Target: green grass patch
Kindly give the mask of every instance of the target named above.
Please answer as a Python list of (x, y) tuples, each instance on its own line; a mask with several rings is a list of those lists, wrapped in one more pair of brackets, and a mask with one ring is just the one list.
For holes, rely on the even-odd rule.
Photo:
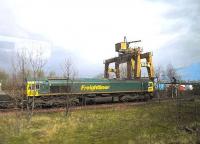
[(121, 108), (117, 107), (116, 108), (84, 110), (72, 111), (68, 117), (64, 117), (64, 113), (51, 113), (35, 114), (29, 122), (25, 115), (17, 115), (13, 114), (7, 115), (0, 115), (0, 144), (8, 143), (13, 144), (33, 144), (37, 143), (46, 144), (46, 143), (53, 144), (57, 143), (60, 144), (65, 144), (69, 143), (76, 144), (82, 143), (81, 144), (97, 143), (110, 144), (156, 144), (156, 143), (161, 144), (184, 143), (186, 144), (191, 143), (195, 143), (195, 134), (190, 134), (184, 131), (177, 129), (176, 120), (176, 107), (174, 103), (164, 103), (160, 104), (153, 104), (134, 106), (130, 106)]

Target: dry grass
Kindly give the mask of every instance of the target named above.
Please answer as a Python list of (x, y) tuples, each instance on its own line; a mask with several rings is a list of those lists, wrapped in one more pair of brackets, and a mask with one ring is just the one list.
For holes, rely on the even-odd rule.
[(195, 134), (188, 134), (187, 132), (178, 130), (176, 127), (175, 105), (172, 103), (163, 103), (161, 104), (151, 104), (143, 106), (131, 106), (124, 108), (117, 108), (84, 110), (80, 110), (70, 113), (69, 117), (64, 117), (64, 113), (51, 113), (35, 114), (30, 121), (28, 120), (25, 115), (17, 114), (18, 115), (13, 114), (5, 115), (0, 117), (0, 143), (23, 144), (48, 143), (52, 144), (59, 143), (57, 144), (72, 143), (81, 143), (85, 144), (92, 143), (114, 143), (143, 144), (156, 143), (160, 144), (173, 143), (195, 143)]

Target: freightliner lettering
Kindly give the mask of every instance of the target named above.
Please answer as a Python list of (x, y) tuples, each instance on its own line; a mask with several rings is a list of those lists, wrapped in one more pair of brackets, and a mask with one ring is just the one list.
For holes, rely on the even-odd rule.
[(80, 91), (90, 91), (101, 90), (105, 90), (110, 89), (110, 86), (106, 85), (81, 85), (80, 89), (82, 90)]

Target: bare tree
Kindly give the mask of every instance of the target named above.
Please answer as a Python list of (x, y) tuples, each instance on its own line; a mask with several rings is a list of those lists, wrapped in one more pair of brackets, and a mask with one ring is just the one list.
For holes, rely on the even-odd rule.
[(162, 66), (160, 65), (158, 65), (155, 69), (155, 79), (157, 90), (158, 91), (155, 91), (159, 101), (160, 103), (160, 83), (163, 78), (164, 75), (164, 71)]
[(11, 97), (13, 97), (15, 101), (15, 105), (18, 106), (20, 105), (23, 111), (24, 100), (25, 94), (25, 87), (26, 79), (28, 74), (27, 67), (27, 60), (26, 49), (21, 49), (21, 51), (17, 51), (15, 54), (15, 55), (12, 60), (12, 70), (11, 75), (9, 81), (7, 85), (7, 91)]
[[(8, 71), (7, 73), (4, 69), (0, 68), (0, 83), (2, 84), (1, 87), (3, 90), (5, 88), (9, 78), (9, 76)], [(0, 90), (1, 90), (1, 89), (0, 88)]]
[[(13, 98), (14, 100), (14, 106), (18, 108), (20, 105), (21, 109), (21, 112), (17, 111), (15, 113), (17, 118), (16, 121), (16, 130), (19, 131), (20, 129), (22, 115), (24, 103), (25, 91), (25, 81), (27, 77), (28, 74), (26, 49), (22, 49), (19, 51), (15, 52), (12, 58), (12, 63), (11, 67), (12, 69), (10, 73), (9, 80), (7, 81), (5, 89), (7, 94)], [(11, 106), (10, 104), (9, 106)]]
[(39, 78), (43, 76), (44, 74), (43, 67), (44, 69), (44, 67), (47, 62), (48, 61), (44, 58), (44, 54), (42, 50), (38, 48), (37, 49), (31, 50), (29, 53), (29, 60), (30, 64), (34, 79), (37, 78)]
[[(32, 71), (33, 77), (34, 82), (38, 81), (36, 80), (42, 77), (43, 69), (45, 65), (47, 62), (48, 61), (44, 58), (44, 54), (41, 48), (38, 48), (34, 49), (33, 51), (33, 49), (29, 51), (29, 59), (30, 67)], [(34, 115), (33, 114), (33, 112), (35, 105), (35, 97), (34, 95), (31, 102), (31, 107), (30, 116)], [(30, 110), (29, 107), (29, 105), (27, 105), (28, 112)], [(35, 88), (36, 90), (36, 86), (35, 84)], [(28, 100), (29, 102), (29, 97)]]
[(39, 79), (40, 78), (45, 77), (45, 74), (44, 70), (39, 70), (36, 75)]
[(174, 95), (177, 97), (177, 88), (176, 84), (178, 80), (180, 81), (181, 80), (181, 76), (177, 73), (176, 69), (174, 68), (172, 64), (168, 64), (166, 71), (166, 74), (168, 78), (169, 81), (173, 83), (171, 87), (172, 91), (171, 93), (173, 94), (171, 94), (173, 99)]
[(166, 70), (166, 75), (169, 81), (170, 80), (172, 83), (174, 77), (175, 79), (177, 77), (177, 73), (175, 68), (174, 68), (172, 64), (168, 64)]
[(63, 75), (65, 79), (66, 77), (66, 84), (67, 82), (66, 88), (65, 103), (65, 116), (67, 116), (69, 112), (70, 104), (71, 106), (70, 99), (71, 94), (73, 87), (73, 81), (74, 83), (76, 73), (73, 67), (73, 66), (72, 62), (70, 58), (66, 59), (65, 60), (63, 66)]
[(19, 64), (17, 64), (19, 69), (20, 81), (21, 93), (22, 109), (23, 111), (24, 101), (25, 93), (26, 85), (26, 81), (28, 76), (27, 63), (28, 65), (27, 60), (27, 52), (25, 48), (20, 51), (22, 52), (17, 52), (17, 60), (18, 58), (17, 63)]
[(14, 68), (14, 64), (12, 64), (12, 72), (7, 84), (5, 90), (7, 94), (8, 92), (9, 97), (10, 95), (14, 101), (15, 108), (16, 106), (17, 108), (19, 96), (20, 95), (19, 92), (19, 79), (17, 77), (17, 71), (15, 67)]
[(162, 80), (164, 73), (163, 67), (160, 65), (158, 65), (155, 69), (155, 77), (157, 82), (160, 82)]
[(48, 75), (48, 77), (56, 77), (56, 72), (54, 71), (50, 71)]

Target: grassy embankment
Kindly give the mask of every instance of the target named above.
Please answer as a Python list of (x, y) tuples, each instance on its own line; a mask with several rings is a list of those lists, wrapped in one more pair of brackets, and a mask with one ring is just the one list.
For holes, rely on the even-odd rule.
[(176, 113), (175, 104), (170, 104), (164, 103), (162, 104), (151, 104), (143, 106), (139, 105), (139, 106), (120, 107), (105, 109), (79, 110), (70, 113), (70, 116), (66, 117), (63, 116), (63, 113), (40, 113), (34, 115), (29, 122), (24, 116), (14, 114), (4, 115), (0, 115), (0, 143), (20, 144), (53, 143), (51, 144), (73, 143), (83, 143), (87, 144), (92, 143), (105, 143), (103, 144), (112, 143), (117, 143), (121, 144), (126, 143), (130, 144), (134, 143), (139, 144), (159, 143), (163, 144), (170, 143), (195, 143), (195, 134), (190, 134), (184, 131), (181, 131), (176, 128)]

